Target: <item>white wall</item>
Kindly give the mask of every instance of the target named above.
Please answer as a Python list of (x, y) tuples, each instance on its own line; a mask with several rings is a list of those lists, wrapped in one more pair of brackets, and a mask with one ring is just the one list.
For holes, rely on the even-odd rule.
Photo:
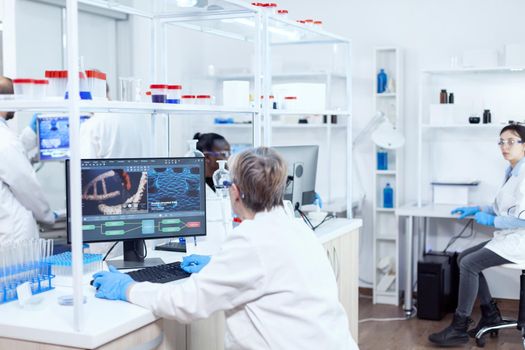
[[(326, 0), (321, 3), (312, 1), (282, 0), (279, 5), (290, 10), (291, 18), (317, 17), (323, 20), (328, 30), (351, 38), (353, 43), (353, 54), (354, 130), (359, 131), (372, 115), (372, 96), (374, 77), (372, 57), (374, 46), (398, 46), (405, 50), (405, 134), (407, 138), (405, 149), (405, 198), (413, 201), (416, 197), (416, 177), (415, 168), (417, 159), (416, 140), (418, 88), (418, 71), (423, 68), (447, 67), (451, 56), (460, 55), (464, 49), (501, 49), (505, 43), (525, 43), (520, 15), (525, 9), (525, 2), (514, 0), (502, 2), (487, 0), (471, 0), (459, 1), (447, 0), (436, 2), (412, 0), (389, 1), (383, 0), (358, 1)], [(369, 197), (364, 215), (365, 225), (362, 235), (363, 247), (360, 262), (361, 277), (369, 282), (372, 278), (372, 232), (370, 228), (371, 201)], [(367, 193), (371, 193), (372, 179), (371, 144), (357, 147), (356, 163), (361, 167)], [(442, 249), (452, 232), (459, 233), (459, 225), (440, 220), (432, 231), (440, 231), (441, 240), (429, 242), (434, 246)], [(494, 278), (489, 277), (495, 296), (517, 296), (517, 283), (496, 283)], [(496, 169), (480, 161), (477, 165), (477, 173), (490, 172), (502, 173), (504, 169)], [(492, 142), (498, 135), (488, 135)], [(459, 242), (458, 246), (467, 245), (467, 242)], [(462, 147), (455, 151), (462, 152)]]

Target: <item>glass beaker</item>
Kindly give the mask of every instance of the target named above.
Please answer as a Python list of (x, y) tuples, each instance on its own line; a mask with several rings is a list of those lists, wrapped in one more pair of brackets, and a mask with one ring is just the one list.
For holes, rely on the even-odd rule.
[(137, 78), (129, 77), (119, 77), (120, 87), (120, 101), (141, 102), (141, 79)]

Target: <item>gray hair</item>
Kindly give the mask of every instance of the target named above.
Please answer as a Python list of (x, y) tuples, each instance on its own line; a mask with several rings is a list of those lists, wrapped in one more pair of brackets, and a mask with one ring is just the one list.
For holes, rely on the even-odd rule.
[(255, 212), (267, 211), (277, 206), (282, 206), (287, 176), (287, 166), (283, 158), (273, 149), (266, 147), (250, 148), (242, 152), (231, 158), (228, 165), (230, 170), (232, 181), (239, 189), (241, 193), (241, 201), (247, 208)]

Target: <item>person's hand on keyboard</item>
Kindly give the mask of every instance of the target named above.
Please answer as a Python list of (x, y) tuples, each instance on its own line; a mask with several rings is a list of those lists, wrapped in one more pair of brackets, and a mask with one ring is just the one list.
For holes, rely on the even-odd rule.
[(102, 298), (113, 300), (120, 300), (127, 301), (126, 293), (128, 288), (135, 281), (128, 275), (120, 272), (112, 266), (109, 266), (109, 271), (102, 271), (98, 272), (93, 275), (94, 280), (93, 285), (97, 290), (95, 297)]
[(192, 255), (184, 257), (180, 265), (183, 270), (189, 273), (198, 273), (202, 268), (208, 264), (211, 259), (211, 256), (204, 255), (200, 255), (192, 254)]

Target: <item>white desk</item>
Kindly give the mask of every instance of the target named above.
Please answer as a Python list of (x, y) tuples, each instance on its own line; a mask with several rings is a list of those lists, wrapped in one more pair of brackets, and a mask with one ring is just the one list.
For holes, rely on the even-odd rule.
[[(441, 205), (429, 204), (419, 207), (415, 204), (410, 204), (396, 208), (396, 216), (405, 217), (406, 221), (405, 229), (406, 231), (405, 250), (405, 282), (404, 305), (404, 310), (407, 317), (411, 316), (413, 308), (412, 301), (412, 297), (413, 289), (412, 280), (414, 268), (413, 257), (413, 240), (415, 228), (415, 218), (423, 218), (424, 236), (423, 242), (426, 242), (426, 231), (428, 218), (441, 218), (458, 219), (458, 214), (452, 215), (450, 211), (462, 205)], [(423, 253), (420, 249), (418, 253), (418, 258)]]
[[(84, 310), (84, 328), (80, 333), (73, 329), (73, 311), (71, 307), (58, 305), (57, 296), (72, 294), (72, 288), (60, 287), (42, 294), (44, 299), (37, 310), (26, 310), (19, 308), (16, 301), (0, 305), (0, 348), (49, 349), (93, 349), (97, 348), (108, 349), (138, 348), (145, 349), (175, 349), (175, 339), (167, 340), (165, 338), (190, 337), (186, 345), (186, 339), (176, 339), (177, 349), (210, 349), (211, 347), (199, 347), (198, 341), (210, 336), (209, 332), (201, 332), (197, 326), (190, 331), (174, 330), (174, 321), (170, 324), (169, 332), (164, 332), (163, 320), (144, 308), (125, 302), (100, 299), (94, 296), (95, 289), (87, 284), (84, 289), (84, 295), (88, 298)], [(358, 286), (357, 280), (358, 234), (362, 220), (333, 219), (323, 224), (316, 232), (321, 243), (325, 245), (347, 236), (352, 239), (352, 253), (347, 257), (351, 263), (341, 262), (341, 273), (346, 279), (341, 278), (341, 284), (345, 284), (344, 306), (351, 305), (347, 310), (353, 335), (357, 340), (357, 314)], [(161, 251), (150, 251), (149, 257), (160, 257), (167, 263), (180, 260), (183, 254)], [(343, 265), (354, 269), (349, 274), (343, 272)], [(183, 324), (178, 328), (185, 328)]]

